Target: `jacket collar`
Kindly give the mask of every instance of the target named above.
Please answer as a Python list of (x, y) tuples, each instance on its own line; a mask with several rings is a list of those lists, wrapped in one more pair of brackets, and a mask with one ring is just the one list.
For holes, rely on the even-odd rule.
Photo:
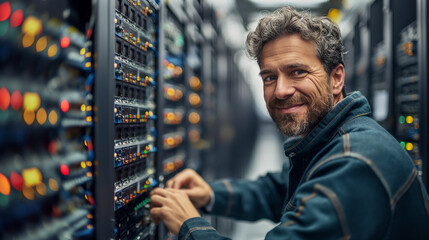
[(287, 139), (284, 145), (285, 154), (291, 158), (306, 156), (310, 152), (317, 150), (327, 144), (335, 135), (343, 124), (349, 120), (362, 115), (368, 115), (371, 111), (368, 101), (359, 91), (357, 91), (350, 94), (345, 98), (336, 104), (334, 107), (306, 137), (295, 137)]

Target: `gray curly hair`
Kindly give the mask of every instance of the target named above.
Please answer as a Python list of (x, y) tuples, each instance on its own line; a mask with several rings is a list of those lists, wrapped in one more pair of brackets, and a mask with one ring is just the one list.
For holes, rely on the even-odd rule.
[[(283, 35), (293, 34), (298, 33), (304, 40), (308, 40), (315, 43), (315, 47), (316, 55), (321, 62), (327, 74), (330, 75), (333, 69), (340, 64), (344, 65), (344, 48), (340, 30), (337, 24), (333, 23), (328, 17), (313, 17), (307, 12), (299, 12), (288, 6), (277, 10), (261, 19), (258, 24), (254, 32), (250, 32), (247, 37), (246, 44), (247, 53), (251, 58), (256, 60), (260, 64), (261, 51), (266, 43)], [(343, 87), (343, 94), (345, 97), (345, 90)]]

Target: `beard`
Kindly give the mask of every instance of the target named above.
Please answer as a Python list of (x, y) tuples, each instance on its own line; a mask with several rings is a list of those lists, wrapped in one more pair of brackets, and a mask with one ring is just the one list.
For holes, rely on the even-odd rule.
[[(330, 91), (322, 98), (324, 99), (316, 100), (304, 95), (294, 96), (284, 100), (280, 100), (276, 98), (269, 101), (268, 108), (269, 113), (271, 117), (276, 124), (280, 132), (284, 135), (289, 137), (302, 135), (307, 134), (320, 122), (333, 107), (333, 98)], [(299, 104), (303, 104), (307, 106), (307, 110), (302, 117), (303, 113), (299, 113), (283, 114), (277, 111), (276, 108), (292, 106)]]

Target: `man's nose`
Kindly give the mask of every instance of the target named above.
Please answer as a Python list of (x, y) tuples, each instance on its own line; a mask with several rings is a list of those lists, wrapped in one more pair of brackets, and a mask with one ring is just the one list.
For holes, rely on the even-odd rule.
[(285, 99), (291, 96), (295, 93), (296, 90), (292, 82), (286, 78), (284, 77), (279, 77), (277, 80), (274, 94), (277, 99)]

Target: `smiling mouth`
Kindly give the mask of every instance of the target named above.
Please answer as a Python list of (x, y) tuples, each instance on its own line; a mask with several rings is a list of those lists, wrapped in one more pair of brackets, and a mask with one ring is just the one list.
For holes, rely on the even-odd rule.
[(288, 114), (293, 113), (300, 109), (304, 104), (298, 104), (294, 105), (285, 107), (276, 107), (277, 110), (284, 114)]

